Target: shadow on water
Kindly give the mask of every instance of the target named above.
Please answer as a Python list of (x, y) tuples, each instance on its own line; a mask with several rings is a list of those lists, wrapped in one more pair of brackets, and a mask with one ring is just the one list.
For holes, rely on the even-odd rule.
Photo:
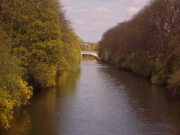
[[(69, 77), (65, 76), (67, 75), (62, 76), (57, 79), (57, 86), (52, 88), (47, 89), (38, 91), (35, 95), (31, 100), (30, 102), (31, 102), (29, 106), (20, 108), (16, 110), (14, 114), (14, 118), (11, 123), (11, 128), (5, 133), (2, 134), (5, 135), (50, 135), (61, 134), (60, 127), (56, 129), (54, 129), (57, 120), (55, 119), (54, 115), (57, 111), (56, 108), (62, 108), (58, 106), (66, 101), (66, 97), (71, 93), (75, 92), (78, 81), (78, 80), (80, 73), (80, 69), (79, 69)], [(63, 109), (58, 109), (59, 113), (63, 112)], [(66, 90), (61, 90), (64, 89)]]
[(165, 135), (163, 134), (172, 135), (178, 135), (180, 132), (179, 126), (180, 124), (180, 100), (178, 100), (170, 95), (164, 87), (156, 86), (157, 85), (152, 85), (146, 78), (140, 77), (127, 71), (114, 69), (113, 67), (111, 68), (107, 68), (102, 70), (104, 73), (109, 75), (109, 77), (114, 79), (112, 80), (117, 83), (115, 85), (119, 86), (123, 86), (126, 92), (128, 99), (129, 97), (128, 101), (131, 107), (131, 110), (136, 116), (140, 122), (139, 124), (140, 128), (144, 129), (145, 133), (143, 134), (150, 134), (154, 135), (154, 134), (158, 135), (160, 134)]

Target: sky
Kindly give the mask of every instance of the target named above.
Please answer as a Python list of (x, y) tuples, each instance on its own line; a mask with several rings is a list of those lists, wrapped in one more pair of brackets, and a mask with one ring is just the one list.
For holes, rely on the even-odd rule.
[(63, 5), (63, 9), (65, 10), (67, 18), (71, 21), (71, 25), (76, 33), (80, 38), (81, 39), (86, 42), (97, 42), (101, 40), (103, 33), (109, 29), (110, 28), (114, 26), (118, 23), (126, 21), (130, 19), (139, 11), (146, 5), (148, 4), (150, 0), (61, 0), (61, 4)]

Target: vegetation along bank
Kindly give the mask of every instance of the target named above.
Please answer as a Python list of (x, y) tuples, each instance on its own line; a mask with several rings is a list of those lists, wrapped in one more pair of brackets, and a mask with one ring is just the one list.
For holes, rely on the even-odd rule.
[(165, 85), (171, 90), (174, 95), (180, 95), (180, 0), (153, 0), (139, 12), (131, 19), (127, 21), (120, 23), (106, 31), (103, 35), (102, 39), (99, 43), (99, 48), (98, 52), (100, 57), (105, 61), (114, 65), (119, 68), (127, 69), (133, 71), (133, 72), (150, 78), (152, 83), (160, 85)]
[(9, 129), (9, 122), (12, 118), (13, 109), (18, 107), (23, 106), (28, 104), (28, 100), (32, 97), (34, 87), (44, 88), (56, 85), (56, 79), (58, 73), (60, 75), (64, 72), (73, 72), (76, 68), (79, 63), (80, 59), (80, 55), (79, 38), (74, 32), (65, 16), (65, 13), (63, 12), (61, 2), (58, 0), (12, 0), (0, 0), (0, 130)]

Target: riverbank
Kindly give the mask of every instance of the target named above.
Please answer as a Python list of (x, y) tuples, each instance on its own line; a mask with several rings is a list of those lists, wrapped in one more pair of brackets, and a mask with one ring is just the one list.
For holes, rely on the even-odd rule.
[[(130, 68), (131, 63), (130, 62), (129, 60), (128, 65), (126, 65), (123, 63), (116, 63), (113, 61), (106, 61), (102, 59), (103, 62), (113, 66), (118, 69), (121, 70), (123, 70), (136, 75), (142, 77), (147, 78), (152, 85), (162, 86), (166, 88), (167, 91), (168, 89), (168, 93), (175, 98), (176, 96), (176, 98), (180, 98), (180, 87), (172, 88), (168, 82), (169, 76), (171, 76), (171, 74), (162, 74), (161, 72), (158, 74), (154, 76), (151, 75), (150, 72), (151, 69), (150, 69), (147, 67), (142, 66), (144, 65), (138, 66), (138, 63), (134, 63), (136, 64), (133, 66), (137, 68)], [(161, 79), (162, 79), (161, 76), (163, 76), (163, 80), (159, 83), (156, 82)], [(179, 74), (178, 72), (177, 77)]]
[[(127, 21), (120, 23), (106, 31), (103, 35), (102, 39), (99, 43), (99, 48), (98, 52), (100, 58), (109, 63), (110, 63), (119, 68), (130, 70), (134, 73), (150, 78), (151, 83), (158, 85), (165, 85), (170, 90), (173, 95), (180, 96), (180, 29), (180, 25), (178, 21), (180, 17), (180, 13), (175, 12), (180, 10), (180, 6), (176, 6), (179, 4), (179, 1), (163, 0), (154, 0), (146, 6), (131, 19)], [(155, 15), (156, 13), (156, 17), (152, 17)]]
[(13, 116), (14, 108), (17, 108), (28, 105), (28, 102), (31, 98), (36, 88), (48, 88), (56, 85), (56, 80), (57, 74), (64, 72), (73, 72), (77, 67), (80, 61), (81, 57), (80, 53), (79, 38), (74, 31), (71, 26), (68, 19), (67, 19), (60, 1), (54, 0), (36, 1), (17, 1), (8, 0), (0, 2), (0, 71), (0, 129), (8, 130), (9, 124)]
[(98, 63), (94, 58), (90, 59), (86, 58), (82, 60), (78, 70), (74, 74), (70, 74), (67, 78), (60, 78), (57, 86), (41, 92), (36, 95), (31, 101), (30, 106), (15, 111), (15, 116), (11, 124), (11, 129), (4, 135), (98, 135), (115, 135), (124, 134), (122, 135), (139, 134), (151, 135), (154, 134), (168, 134), (179, 135), (180, 108), (179, 107), (180, 103), (174, 99), (169, 97), (164, 88), (150, 84), (148, 80), (130, 73), (116, 68), (103, 63)]

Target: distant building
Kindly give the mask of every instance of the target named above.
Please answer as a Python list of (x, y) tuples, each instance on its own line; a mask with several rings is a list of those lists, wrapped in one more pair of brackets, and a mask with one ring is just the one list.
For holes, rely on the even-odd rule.
[(80, 46), (81, 48), (81, 50), (85, 50), (88, 51), (92, 50), (94, 43), (85, 42), (81, 42)]

